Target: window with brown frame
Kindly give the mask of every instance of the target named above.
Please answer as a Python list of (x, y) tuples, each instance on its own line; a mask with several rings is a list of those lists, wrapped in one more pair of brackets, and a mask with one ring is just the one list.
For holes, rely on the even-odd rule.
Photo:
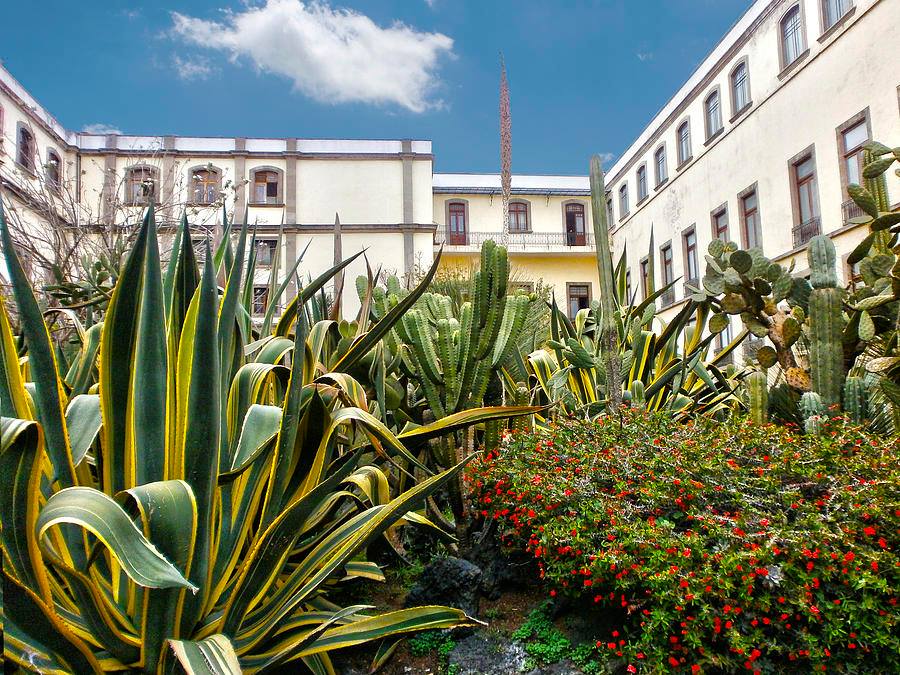
[(607, 211), (607, 221), (610, 226), (614, 221), (614, 217), (613, 200), (611, 196), (609, 196), (606, 201)]
[(192, 188), (192, 201), (194, 204), (207, 205), (213, 204), (217, 201), (219, 194), (220, 174), (217, 170), (209, 168), (193, 170), (191, 178)]
[(48, 149), (47, 154), (47, 161), (45, 167), (45, 179), (48, 186), (51, 190), (58, 192), (61, 187), (61, 160), (59, 154), (52, 149)]
[(745, 249), (756, 248), (762, 248), (761, 233), (757, 193), (755, 188), (739, 196), (742, 236), (742, 242)]
[(18, 128), (17, 149), (16, 161), (18, 165), (29, 172), (34, 173), (36, 145), (34, 136), (28, 128), (21, 124)]
[(574, 319), (579, 311), (590, 307), (590, 293), (591, 289), (590, 284), (572, 283), (568, 283), (567, 287), (569, 318)]
[(448, 244), (453, 245), (465, 245), (467, 241), (466, 207), (465, 203), (459, 202), (451, 202), (448, 206)]
[(264, 315), (268, 307), (269, 297), (269, 290), (268, 286), (254, 286), (253, 289), (252, 310), (253, 314), (257, 316)]
[(807, 242), (820, 233), (820, 219), (815, 161), (814, 156), (810, 155), (798, 161), (793, 166), (793, 186), (796, 202), (796, 219), (794, 231), (794, 246), (799, 246)]
[(579, 203), (570, 203), (565, 205), (565, 222), (566, 242), (568, 246), (582, 246), (586, 245), (585, 215), (585, 209), (583, 204)]
[(650, 264), (649, 259), (645, 257), (639, 262), (642, 299), (646, 299), (650, 292), (652, 286), (650, 276)]
[(712, 232), (713, 238), (722, 240), (723, 241), (729, 241), (729, 227), (727, 207), (716, 210), (711, 214), (712, 226)]
[(126, 195), (125, 200), (127, 204), (135, 206), (148, 204), (151, 200), (155, 200), (156, 194), (157, 172), (154, 167), (144, 166), (134, 167), (127, 170), (125, 183), (126, 191)]
[(695, 283), (699, 280), (699, 268), (698, 251), (696, 230), (693, 227), (684, 233), (682, 238), (683, 243), (685, 266), (685, 283)]
[(509, 203), (509, 232), (530, 232), (530, 225), (528, 217), (528, 207), (527, 203), (519, 201), (513, 201)]
[(781, 32), (782, 66), (784, 68), (790, 65), (799, 58), (804, 51), (804, 40), (801, 10), (799, 2), (783, 16), (780, 26)]
[(253, 191), (252, 195), (253, 199), (252, 204), (281, 204), (279, 180), (279, 172), (271, 170), (256, 170), (253, 175)]
[(723, 127), (719, 91), (714, 91), (705, 99), (704, 104), (706, 127), (706, 139), (710, 139), (721, 131)]
[[(661, 247), (660, 252), (662, 279), (663, 286), (667, 286), (674, 281), (674, 270), (673, 253), (671, 243), (666, 243)], [(671, 287), (661, 296), (662, 305), (666, 306), (674, 302), (674, 291)]]
[(4, 107), (0, 104), (0, 149), (4, 148), (3, 147), (5, 134), (5, 125), (4, 127), (5, 119), (5, 114)]
[(658, 148), (654, 154), (656, 186), (657, 187), (664, 183), (668, 179), (667, 170), (667, 159), (665, 146), (663, 145), (662, 147)]
[(844, 171), (842, 173), (843, 187), (853, 183), (862, 185), (863, 151), (863, 145), (869, 141), (868, 122), (864, 119), (853, 126), (841, 132), (841, 151)]
[(631, 270), (627, 269), (625, 274), (626, 298), (627, 302), (631, 304), (632, 298), (632, 293)]
[(727, 320), (725, 329), (716, 335), (715, 342), (715, 348), (717, 352), (720, 351), (729, 345), (734, 338), (732, 329), (731, 316), (726, 314), (725, 316)]
[(692, 153), (690, 131), (690, 124), (689, 120), (685, 120), (678, 128), (677, 132), (678, 148), (678, 164), (681, 166), (692, 158)]

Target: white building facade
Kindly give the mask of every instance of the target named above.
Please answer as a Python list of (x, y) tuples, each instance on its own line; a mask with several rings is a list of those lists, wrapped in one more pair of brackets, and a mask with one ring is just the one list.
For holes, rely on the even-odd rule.
[[(508, 246), (515, 274), (526, 283), (544, 281), (571, 313), (591, 302), (599, 292), (587, 176), (513, 176), (509, 231), (503, 231), (499, 175), (434, 173), (432, 143), (425, 140), (335, 140), (98, 135), (67, 132), (7, 71), (0, 66), (0, 177), (6, 201), (29, 220), (28, 184), (52, 185), (78, 206), (80, 224), (136, 221), (147, 197), (142, 186), (152, 184), (162, 222), (174, 223), (184, 208), (196, 230), (209, 229), (220, 221), (222, 202), (228, 212), (257, 226), (263, 246), (271, 246), (281, 226), (286, 234), (279, 255), (285, 271), (311, 241), (300, 271), (314, 277), (334, 262), (334, 216), (340, 217), (343, 257), (364, 249), (373, 266), (392, 273), (413, 275), (430, 264), (442, 246), (444, 266), (473, 265), (482, 241), (491, 238)], [(831, 235), (843, 260), (864, 235), (864, 227), (849, 222), (857, 214), (845, 186), (860, 179), (861, 146), (870, 139), (900, 145), (900, 0), (756, 0), (607, 172), (608, 208), (614, 256), (625, 252), (633, 291), (640, 299), (646, 271), (655, 267), (655, 287), (674, 280), (700, 283), (706, 248), (712, 237), (731, 239), (744, 247), (760, 246), (769, 257), (805, 270), (805, 244), (818, 233)], [(675, 311), (687, 294), (681, 281), (662, 303), (664, 317)], [(343, 297), (346, 317), (358, 308), (354, 286), (347, 283)], [(900, 202), (900, 177), (888, 175), (888, 193), (892, 203)], [(362, 258), (347, 270), (350, 279), (366, 271)], [(592, 150), (585, 142), (585, 166)]]

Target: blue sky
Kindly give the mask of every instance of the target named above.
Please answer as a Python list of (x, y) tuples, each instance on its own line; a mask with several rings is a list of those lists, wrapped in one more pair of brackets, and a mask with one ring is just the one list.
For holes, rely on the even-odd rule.
[(437, 171), (496, 171), (499, 163), (497, 129), (499, 52), (503, 51), (509, 72), (513, 136), (513, 170), (517, 173), (586, 174), (589, 155), (597, 152), (611, 159), (622, 152), (750, 4), (750, 0), (320, 0), (160, 0), (137, 2), (48, 0), (13, 4), (4, 9), (6, 28), (0, 47), (2, 63), (66, 126), (74, 131), (102, 124), (131, 134), (159, 134), (333, 138), (423, 138), (433, 140)]

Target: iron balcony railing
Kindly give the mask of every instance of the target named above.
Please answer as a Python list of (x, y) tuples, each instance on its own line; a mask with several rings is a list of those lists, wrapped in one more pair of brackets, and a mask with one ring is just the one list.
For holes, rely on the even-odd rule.
[(797, 247), (804, 245), (810, 240), (821, 233), (820, 218), (814, 217), (793, 227), (793, 234), (794, 246)]
[(850, 223), (851, 219), (866, 216), (867, 214), (852, 200), (848, 200), (842, 203), (842, 219), (844, 226)]
[(505, 233), (501, 232), (471, 231), (464, 233), (449, 233), (445, 230), (439, 229), (435, 232), (434, 239), (435, 245), (444, 245), (451, 248), (464, 248), (479, 249), (484, 242), (489, 240), (504, 245), (509, 251), (556, 251), (563, 249), (581, 250), (585, 251), (594, 249), (594, 237), (592, 233), (538, 232)]

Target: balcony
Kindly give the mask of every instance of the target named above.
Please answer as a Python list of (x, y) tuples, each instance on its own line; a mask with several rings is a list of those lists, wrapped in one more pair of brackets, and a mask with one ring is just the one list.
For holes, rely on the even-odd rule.
[(802, 246), (813, 238), (821, 233), (820, 217), (814, 217), (793, 227), (793, 240), (795, 248)]
[(485, 241), (493, 241), (506, 247), (509, 252), (532, 253), (550, 252), (555, 253), (576, 252), (593, 252), (595, 248), (593, 233), (537, 232), (510, 233), (479, 231), (471, 231), (464, 233), (448, 233), (443, 229), (438, 229), (433, 237), (435, 246), (444, 245), (447, 250), (478, 252)]
[(848, 225), (852, 219), (869, 216), (865, 211), (861, 208), (852, 200), (848, 200), (842, 203), (842, 221), (843, 225)]

